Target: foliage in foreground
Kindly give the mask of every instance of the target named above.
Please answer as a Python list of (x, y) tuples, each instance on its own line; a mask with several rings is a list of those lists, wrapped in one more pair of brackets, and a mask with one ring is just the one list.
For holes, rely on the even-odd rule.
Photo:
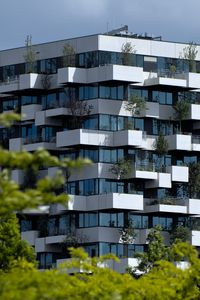
[(66, 269), (54, 270), (49, 270), (42, 272), (38, 271), (29, 264), (22, 263), (20, 267), (12, 269), (9, 273), (0, 273), (0, 299), (8, 300), (15, 299), (43, 300), (86, 299), (90, 300), (97, 299), (105, 300), (116, 299), (159, 299), (174, 299), (178, 300), (187, 299), (199, 299), (200, 295), (198, 286), (200, 283), (200, 262), (197, 257), (197, 253), (190, 245), (182, 243), (174, 247), (174, 258), (179, 259), (186, 257), (190, 260), (190, 266), (184, 270), (178, 268), (172, 263), (166, 261), (158, 262), (152, 270), (147, 274), (137, 279), (127, 274), (121, 275), (107, 268), (102, 268), (97, 266), (100, 262), (95, 258), (88, 258), (87, 254), (78, 249), (72, 251), (72, 255), (75, 257), (72, 266), (73, 268), (85, 270), (83, 273), (76, 273), (72, 276), (66, 273)]
[[(34, 256), (31, 247), (25, 242), (20, 240), (20, 235), (19, 230), (13, 210), (19, 210), (32, 207), (36, 207), (41, 204), (51, 203), (60, 201), (65, 202), (67, 198), (66, 195), (58, 197), (55, 188), (63, 184), (63, 180), (62, 176), (55, 179), (49, 178), (42, 179), (37, 182), (34, 189), (27, 189), (21, 190), (19, 186), (14, 182), (10, 180), (11, 171), (15, 168), (25, 170), (30, 169), (37, 170), (42, 166), (56, 166), (69, 169), (75, 167), (80, 167), (88, 161), (79, 160), (74, 162), (69, 160), (60, 161), (55, 157), (50, 156), (45, 150), (39, 150), (32, 154), (21, 151), (16, 153), (0, 149), (0, 165), (4, 168), (0, 175), (0, 299), (7, 300), (19, 300), (23, 299), (34, 300), (61, 300), (70, 299), (77, 300), (81, 299), (96, 300), (108, 300), (113, 299), (117, 300), (150, 299), (167, 300), (172, 299), (177, 300), (188, 299), (200, 299), (199, 284), (200, 286), (200, 262), (198, 258), (196, 250), (191, 246), (187, 244), (181, 243), (173, 245), (172, 257), (172, 261), (179, 261), (184, 258), (189, 262), (188, 268), (184, 270), (175, 267), (173, 263), (162, 261), (156, 262), (157, 256), (152, 258), (152, 263), (150, 272), (137, 279), (128, 274), (121, 275), (107, 268), (99, 267), (107, 262), (103, 259), (89, 258), (87, 254), (79, 249), (70, 250), (73, 258), (72, 263), (58, 270), (49, 270), (42, 272), (36, 270)], [(156, 241), (152, 236), (152, 251), (157, 251), (162, 242), (156, 232)], [(7, 115), (6, 117), (0, 117), (0, 124), (9, 125), (11, 120), (18, 120), (18, 116), (11, 117)], [(68, 275), (67, 270), (81, 270), (84, 272), (74, 272), (74, 276)], [(159, 249), (163, 253), (165, 254), (165, 249)], [(157, 258), (163, 259), (163, 254)]]

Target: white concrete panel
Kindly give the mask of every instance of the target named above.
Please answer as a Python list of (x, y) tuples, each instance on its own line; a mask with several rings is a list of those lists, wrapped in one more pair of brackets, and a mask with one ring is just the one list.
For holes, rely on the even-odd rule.
[(136, 170), (135, 173), (134, 177), (137, 178), (146, 179), (150, 179), (157, 180), (158, 178), (158, 174), (157, 172), (149, 171), (142, 171)]
[(190, 107), (189, 118), (193, 120), (200, 120), (200, 104), (191, 104)]
[(192, 230), (191, 233), (191, 244), (194, 246), (200, 246), (200, 231), (196, 231)]
[(120, 232), (118, 228), (106, 227), (90, 227), (92, 228), (88, 228), (78, 229), (76, 230), (76, 234), (79, 236), (85, 237), (85, 241), (82, 242), (103, 242), (118, 243), (120, 239)]
[(135, 194), (134, 194), (112, 193), (110, 194), (105, 194), (92, 196), (88, 196), (86, 202), (86, 206), (88, 211), (96, 210), (109, 209), (118, 209), (139, 210), (143, 210), (143, 195)]
[(172, 176), (172, 181), (183, 182), (188, 182), (189, 178), (189, 171), (188, 167), (184, 166), (168, 166), (167, 168), (167, 172), (170, 172)]
[(193, 214), (195, 215), (200, 214), (200, 199), (189, 199), (188, 202), (188, 212), (189, 214)]
[(100, 131), (81, 129), (77, 129), (73, 130), (58, 132), (57, 135), (57, 147), (64, 147), (82, 144), (88, 145), (92, 145), (113, 146), (113, 132), (104, 131)]
[(200, 74), (198, 73), (189, 73), (191, 72), (187, 73), (187, 86), (192, 89), (200, 89)]
[(36, 237), (37, 239), (39, 235), (39, 231), (34, 230), (30, 230), (32, 231), (21, 232), (21, 237), (22, 239), (27, 241), (31, 246), (34, 246), (35, 245)]
[(40, 111), (41, 109), (41, 105), (37, 104), (29, 104), (31, 105), (26, 105), (21, 107), (22, 120), (24, 121), (29, 120), (35, 119), (35, 116), (36, 112)]
[(177, 87), (186, 88), (187, 84), (187, 83), (186, 79), (169, 78), (161, 77), (153, 77), (155, 78), (150, 78), (145, 80), (144, 82), (144, 86), (159, 86), (157, 85), (164, 86), (172, 86)]
[(22, 147), (22, 138), (12, 138), (14, 139), (9, 139), (9, 150), (12, 151), (21, 151)]
[(182, 150), (191, 151), (192, 147), (192, 139), (191, 135), (178, 134), (166, 136), (168, 142), (169, 150)]
[(56, 147), (55, 143), (39, 142), (41, 143), (35, 143), (24, 145), (23, 144), (23, 149), (27, 151), (35, 151), (39, 148), (43, 148), (47, 150), (55, 150), (56, 148)]
[(13, 170), (11, 172), (11, 179), (17, 183), (17, 184), (21, 185), (24, 181), (24, 171), (17, 169)]

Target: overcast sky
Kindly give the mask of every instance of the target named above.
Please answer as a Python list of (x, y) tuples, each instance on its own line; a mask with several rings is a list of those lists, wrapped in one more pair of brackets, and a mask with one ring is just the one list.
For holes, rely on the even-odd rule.
[(168, 40), (200, 43), (200, 0), (0, 0), (0, 34), (1, 38), (0, 49), (5, 49), (23, 46), (27, 35), (31, 34), (32, 38), (33, 44), (62, 39), (98, 33), (103, 33), (126, 24), (129, 26), (129, 31), (136, 33), (148, 33), (157, 36), (161, 35), (164, 40)]

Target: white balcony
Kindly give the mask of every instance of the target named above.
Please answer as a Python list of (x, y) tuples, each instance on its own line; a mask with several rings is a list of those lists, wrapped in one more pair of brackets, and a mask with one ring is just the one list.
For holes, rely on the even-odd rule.
[(88, 228), (84, 228), (78, 229), (76, 231), (77, 236), (83, 237), (82, 242), (82, 243), (86, 243), (86, 242), (90, 243), (95, 242), (102, 242), (119, 243), (120, 239), (120, 233), (119, 228), (109, 227), (92, 227)]
[(39, 231), (33, 230), (29, 231), (21, 232), (21, 237), (22, 239), (27, 241), (31, 246), (35, 246), (35, 242), (39, 235)]
[(191, 104), (190, 106), (189, 115), (189, 119), (196, 120), (200, 120), (200, 104)]
[(51, 214), (56, 214), (67, 210), (84, 211), (91, 211), (109, 209), (139, 210), (143, 210), (143, 195), (137, 194), (112, 193), (105, 193), (105, 194), (85, 196), (70, 195), (70, 199), (66, 205), (66, 206), (58, 204), (51, 205)]
[(165, 73), (154, 74), (150, 75), (150, 78), (145, 79), (144, 82), (144, 86), (149, 86), (162, 87), (160, 86), (169, 87), (186, 88), (187, 86), (187, 80), (185, 74), (177, 74), (171, 75), (173, 74), (168, 74), (164, 72)]
[(29, 120), (34, 120), (35, 118), (36, 112), (40, 111), (41, 109), (41, 105), (37, 104), (29, 104), (31, 105), (26, 105), (21, 107), (22, 120), (24, 121)]
[(183, 199), (168, 198), (164, 199), (144, 199), (145, 208), (145, 212), (148, 213), (149, 213), (157, 212), (168, 213), (187, 214), (187, 202)]
[(188, 209), (188, 214), (199, 215), (200, 215), (200, 199), (188, 199), (187, 203)]
[(192, 150), (195, 151), (200, 151), (200, 136), (198, 136), (192, 135)]
[(27, 143), (23, 145), (23, 149), (30, 152), (38, 150), (38, 148), (42, 148), (48, 150), (56, 150), (56, 144), (53, 142), (34, 142), (36, 143), (31, 142), (27, 142)]
[(12, 138), (14, 139), (9, 139), (9, 150), (12, 151), (21, 151), (22, 149), (22, 138)]
[[(127, 273), (127, 268), (130, 267), (137, 267), (138, 265), (138, 260), (135, 258), (121, 258), (119, 263), (115, 261), (110, 259), (100, 263), (99, 267), (112, 269), (112, 270), (121, 274)], [(60, 270), (65, 269), (63, 270), (70, 274), (75, 273), (80, 273), (85, 271), (83, 269), (71, 268), (70, 267), (70, 262), (72, 262), (72, 260), (70, 259), (58, 259), (56, 263), (56, 268), (60, 268), (62, 269)], [(62, 264), (63, 266), (63, 267), (61, 266)], [(66, 263), (66, 268), (65, 266)]]
[(188, 74), (187, 72), (187, 85), (189, 89), (200, 89), (200, 74), (198, 73), (193, 73), (189, 72)]
[(194, 246), (198, 246), (196, 247), (200, 246), (200, 231), (198, 231), (192, 230), (191, 233), (191, 244)]
[(181, 134), (176, 134), (172, 135), (166, 136), (166, 138), (168, 142), (169, 150), (180, 150), (191, 151), (192, 149), (192, 137), (191, 135)]
[(189, 178), (189, 168), (185, 166), (168, 166), (167, 168), (166, 166), (167, 172), (167, 173), (171, 173), (172, 179), (172, 181), (183, 182), (188, 182)]
[[(53, 118), (47, 114), (47, 111), (37, 111), (35, 114), (35, 125), (38, 126), (46, 125), (53, 126), (61, 126), (62, 124), (62, 123), (61, 119), (57, 118)], [(56, 114), (55, 117), (57, 117)]]
[(34, 73), (31, 73), (27, 74), (22, 74), (15, 78), (11, 80), (8, 79), (6, 82), (2, 82), (0, 86), (0, 93), (4, 94), (9, 93), (15, 93), (19, 91), (26, 90), (33, 90), (31, 89), (39, 90), (44, 89), (42, 82), (42, 79), (45, 75)]
[[(118, 209), (139, 210), (143, 210), (143, 195), (135, 194), (112, 193), (111, 193), (110, 194), (106, 194), (90, 196), (86, 197), (86, 211), (98, 210), (109, 209)], [(76, 201), (76, 196), (75, 199)]]
[(15, 169), (11, 171), (11, 179), (17, 183), (19, 185), (21, 185), (24, 181), (24, 171), (19, 169)]
[(142, 146), (143, 138), (143, 132), (140, 130), (121, 130), (123, 131), (118, 131), (114, 132), (114, 135), (113, 146), (117, 147), (120, 146), (126, 145), (140, 147)]
[(36, 253), (41, 252), (61, 252), (61, 249), (59, 244), (55, 245), (57, 244), (51, 243), (47, 243), (47, 242), (46, 238), (42, 237), (44, 238), (36, 238), (35, 241), (35, 251)]
[(57, 81), (58, 85), (70, 83), (80, 83), (87, 84), (95, 82), (118, 81), (123, 81), (133, 83), (143, 83), (143, 69), (138, 67), (125, 66), (119, 65), (106, 65), (98, 67), (86, 69), (81, 68), (69, 67), (58, 69)]
[(57, 135), (57, 147), (66, 147), (83, 144), (87, 145), (104, 146), (113, 146), (113, 132), (101, 131), (90, 130), (82, 129), (76, 129), (74, 130), (58, 132)]
[(161, 188), (159, 187), (166, 188), (171, 188), (172, 184), (171, 183), (171, 174), (167, 173), (161, 173), (159, 172), (156, 180), (153, 180), (145, 182), (145, 188)]
[(158, 174), (155, 170), (155, 165), (153, 163), (149, 163), (145, 164), (141, 162), (135, 162), (133, 168), (133, 170), (131, 176), (128, 177), (133, 178), (138, 178), (145, 179), (158, 180)]
[(87, 145), (105, 146), (116, 147), (126, 145), (134, 146), (138, 147), (142, 147), (143, 137), (143, 132), (139, 130), (125, 130), (113, 132), (107, 131), (102, 131), (104, 130), (99, 131), (83, 129), (74, 129), (76, 130), (63, 131), (57, 133), (57, 147), (65, 147), (82, 144)]
[(127, 273), (128, 266), (133, 268), (138, 266), (138, 259), (134, 258), (120, 258), (120, 262), (117, 262), (113, 260), (107, 260), (102, 263), (104, 264), (101, 264), (101, 267), (106, 267), (113, 270), (118, 273), (122, 274)]

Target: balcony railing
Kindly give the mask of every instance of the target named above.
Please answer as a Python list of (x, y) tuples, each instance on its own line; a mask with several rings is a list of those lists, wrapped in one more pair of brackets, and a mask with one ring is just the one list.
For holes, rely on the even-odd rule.
[(155, 164), (156, 163), (150, 162), (142, 162), (138, 161), (140, 162), (134, 162), (134, 166), (135, 170), (140, 171), (147, 171), (154, 172), (156, 171)]
[(19, 76), (16, 75), (16, 76), (7, 77), (6, 80), (2, 81), (0, 81), (0, 85), (4, 85), (16, 83), (19, 83)]
[(164, 69), (166, 70), (159, 70), (157, 74), (158, 77), (168, 78), (181, 79), (186, 79), (186, 73), (177, 71), (175, 72), (174, 72), (169, 69)]
[(33, 137), (29, 137), (23, 138), (23, 143), (24, 145), (28, 144), (39, 143), (43, 142), (54, 143), (56, 142), (56, 138), (55, 136), (51, 137), (50, 137), (34, 136)]
[(192, 143), (195, 144), (200, 144), (200, 134), (199, 136), (197, 135), (192, 135)]
[(145, 204), (148, 206), (157, 205), (161, 204), (162, 205), (171, 205), (186, 206), (186, 202), (187, 198), (179, 198), (168, 196), (170, 197), (166, 197), (159, 199), (157, 198), (145, 199)]

